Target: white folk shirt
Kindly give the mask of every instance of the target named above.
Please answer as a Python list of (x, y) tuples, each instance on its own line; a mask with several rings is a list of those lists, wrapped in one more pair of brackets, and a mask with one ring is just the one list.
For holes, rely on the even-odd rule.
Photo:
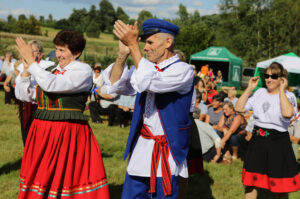
[[(87, 92), (91, 90), (92, 84), (92, 71), (91, 67), (87, 64), (77, 61), (73, 61), (66, 66), (62, 69), (59, 65), (52, 70), (58, 70), (63, 73), (55, 75), (48, 71), (44, 69), (38, 64), (36, 62), (30, 65), (28, 71), (36, 82), (42, 89), (43, 91), (55, 93), (63, 93), (65, 94), (70, 93), (74, 93)], [(34, 81), (31, 81), (31, 77), (20, 77), (16, 85), (16, 89), (18, 89), (18, 98), (22, 101), (26, 101), (31, 102), (35, 101), (36, 90)]]
[[(155, 93), (177, 92), (181, 94), (185, 94), (189, 92), (193, 83), (193, 69), (191, 65), (183, 62), (175, 62), (179, 60), (178, 55), (176, 55), (168, 59), (157, 65), (159, 69), (166, 69), (162, 72), (160, 72), (155, 68), (155, 64), (142, 57), (137, 70), (133, 66), (129, 71), (126, 66), (125, 66), (121, 79), (112, 85), (109, 80), (110, 75), (113, 64), (104, 71), (104, 80), (108, 87), (109, 92), (118, 92), (121, 94), (131, 94), (136, 91), (141, 93), (142, 92), (147, 91), (147, 95), (145, 105), (145, 112), (143, 116), (143, 121), (154, 135), (163, 135), (164, 133), (155, 104)], [(128, 161), (127, 170), (129, 175), (146, 177), (150, 177), (152, 152), (154, 144), (154, 140), (146, 139), (141, 136), (139, 136), (138, 140)], [(170, 166), (171, 174), (176, 176), (179, 175), (183, 177), (188, 177), (188, 173), (186, 161), (177, 166), (170, 152), (168, 161)], [(157, 173), (157, 177), (162, 177), (161, 167), (161, 163), (159, 162)]]
[(103, 78), (101, 72), (97, 78), (94, 73), (93, 76), (93, 84), (95, 84), (98, 88), (102, 87), (104, 83)]
[[(289, 124), (291, 118), (284, 118), (282, 115), (280, 101), (280, 93), (273, 95), (269, 94), (266, 88), (259, 88), (248, 100), (245, 107), (246, 111), (253, 110), (254, 125), (264, 128), (273, 129), (277, 130), (281, 132), (287, 132)], [(297, 103), (295, 95), (293, 93), (286, 91), (285, 93), (289, 101), (292, 105), (294, 109), (294, 113), (297, 114)]]
[[(27, 78), (31, 80), (26, 82), (28, 83), (21, 84), (22, 80), (22, 79), (21, 75), (24, 69), (24, 65), (23, 64), (19, 64), (21, 65), (17, 66), (17, 70), (19, 71), (18, 77), (17, 75), (16, 80), (15, 94), (16, 98), (22, 101), (35, 103), (35, 95), (33, 96), (31, 91), (32, 90), (28, 88), (31, 87), (35, 89), (36, 83), (36, 81), (33, 76)], [(51, 61), (47, 61), (41, 60), (38, 65), (40, 67), (45, 70), (47, 68), (54, 65), (55, 63)], [(28, 92), (23, 92), (26, 91)]]

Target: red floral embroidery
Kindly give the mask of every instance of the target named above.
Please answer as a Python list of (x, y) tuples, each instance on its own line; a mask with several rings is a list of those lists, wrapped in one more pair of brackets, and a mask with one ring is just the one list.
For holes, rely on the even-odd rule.
[(158, 72), (163, 72), (163, 70), (159, 68), (159, 67), (155, 65), (155, 69), (156, 68)]
[(56, 75), (61, 74), (63, 75), (66, 71), (66, 70), (61, 71), (57, 70), (52, 74)]
[(265, 131), (261, 129), (259, 129), (259, 135), (261, 136), (265, 136)]

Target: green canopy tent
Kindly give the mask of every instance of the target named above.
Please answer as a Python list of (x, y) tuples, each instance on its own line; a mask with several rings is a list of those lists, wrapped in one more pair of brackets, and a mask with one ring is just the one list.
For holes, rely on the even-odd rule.
[(261, 62), (258, 62), (256, 67), (254, 76), (260, 76), (260, 79), (258, 85), (256, 89), (261, 87), (265, 87), (265, 84), (263, 75), (264, 71), (264, 69), (268, 67), (272, 62), (277, 62), (283, 65), (283, 66), (289, 73), (288, 78), (289, 82), (289, 86), (299, 86), (300, 84), (300, 57), (295, 54), (291, 52), (286, 54)]
[(238, 57), (233, 54), (225, 47), (218, 47), (212, 46), (200, 52), (191, 55), (190, 58), (190, 64), (196, 65), (195, 66), (197, 71), (199, 71), (203, 65), (204, 65), (208, 64), (210, 68), (213, 68), (213, 71), (216, 76), (218, 70), (221, 70), (223, 77), (223, 85), (228, 86), (235, 86), (240, 89), (241, 74), (242, 70), (242, 59)]

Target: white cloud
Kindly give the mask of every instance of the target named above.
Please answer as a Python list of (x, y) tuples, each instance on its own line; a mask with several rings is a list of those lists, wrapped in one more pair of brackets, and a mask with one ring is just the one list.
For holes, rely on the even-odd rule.
[(199, 10), (201, 16), (208, 15), (217, 14), (221, 13), (220, 12), (218, 5), (214, 5), (213, 9), (208, 10), (200, 9)]
[(100, 2), (100, 0), (42, 0), (45, 1), (52, 1), (61, 2), (73, 4), (74, 3), (86, 4), (91, 5), (91, 4), (98, 5)]
[(166, 4), (175, 3), (174, 0), (164, 0), (163, 2), (160, 0), (132, 0), (131, 3), (133, 5), (157, 5)]
[(28, 10), (23, 9), (25, 8), (18, 8), (16, 9), (10, 9), (0, 10), (0, 15), (4, 15), (6, 16), (11, 14), (12, 15), (17, 16), (21, 14), (28, 15), (33, 14)]
[(202, 7), (204, 5), (202, 1), (195, 1), (194, 0), (193, 5), (197, 7)]

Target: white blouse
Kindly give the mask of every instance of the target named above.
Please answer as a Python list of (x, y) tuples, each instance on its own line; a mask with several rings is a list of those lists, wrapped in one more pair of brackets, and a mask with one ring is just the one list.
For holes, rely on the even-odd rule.
[[(284, 118), (282, 115), (280, 101), (280, 94), (272, 94), (274, 95), (269, 94), (266, 88), (260, 88), (249, 98), (247, 102), (245, 107), (246, 111), (253, 110), (253, 116), (255, 121), (254, 125), (264, 128), (273, 129), (283, 132), (287, 132), (289, 124), (291, 118)], [(297, 114), (297, 101), (295, 96), (293, 93), (286, 91), (285, 93), (288, 99), (292, 105), (294, 109), (294, 113)]]
[[(87, 64), (77, 61), (73, 61), (66, 66), (62, 69), (59, 65), (51, 71), (57, 70), (62, 73), (56, 75), (40, 67), (40, 65), (35, 62), (28, 68), (28, 71), (33, 77), (36, 82), (43, 90), (47, 92), (58, 93), (74, 93), (87, 92), (91, 90), (92, 84), (92, 71), (91, 67)], [(18, 96), (21, 101), (34, 101), (36, 92), (35, 85), (33, 81), (31, 81), (31, 77), (24, 77), (20, 76), (16, 84), (16, 88), (18, 91)]]

